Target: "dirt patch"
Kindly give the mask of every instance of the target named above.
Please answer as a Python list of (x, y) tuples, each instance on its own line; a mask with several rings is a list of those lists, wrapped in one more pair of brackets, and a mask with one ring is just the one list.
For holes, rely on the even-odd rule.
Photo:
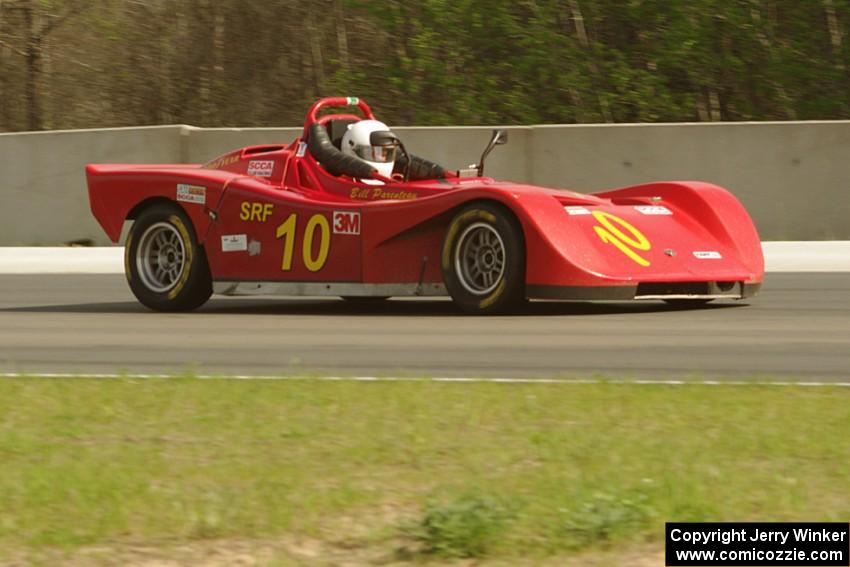
[[(27, 567), (35, 565), (62, 565), (68, 567), (102, 567), (119, 565), (129, 567), (246, 567), (261, 566), (360, 567), (371, 566), (392, 567), (434, 565), (447, 565), (446, 559), (429, 560), (420, 556), (414, 561), (407, 561), (399, 557), (391, 546), (355, 547), (345, 543), (340, 545), (305, 537), (263, 541), (220, 540), (174, 545), (151, 546), (126, 542), (88, 547), (66, 552), (54, 550), (23, 554), (0, 561), (0, 567)], [(560, 567), (664, 567), (664, 553), (655, 546), (641, 546), (601, 551), (591, 551), (545, 558), (502, 558), (452, 561), (447, 563), (455, 567), (515, 567), (519, 566)]]

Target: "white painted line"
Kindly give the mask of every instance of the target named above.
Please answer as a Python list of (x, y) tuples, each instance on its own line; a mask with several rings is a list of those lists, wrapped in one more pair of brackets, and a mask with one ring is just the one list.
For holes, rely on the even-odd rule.
[(765, 259), (766, 271), (771, 272), (850, 272), (850, 241), (790, 241), (786, 242), (762, 242)]
[[(0, 275), (12, 274), (123, 274), (123, 246), (110, 247), (0, 247)], [(850, 272), (850, 241), (791, 241), (787, 242), (762, 242), (767, 272)]]
[(0, 274), (118, 274), (124, 271), (123, 257), (124, 247), (0, 247)]
[[(687, 386), (691, 385), (710, 386), (771, 386), (794, 387), (833, 387), (850, 388), (850, 382), (842, 381), (835, 382), (813, 381), (783, 381), (709, 380), (639, 379), (632, 380), (622, 379), (587, 379), (472, 377), (391, 377), (367, 376), (284, 376), (261, 375), (195, 375), (188, 378), (202, 380), (249, 381), (337, 382), (367, 382), (478, 383), (531, 384), (587, 385), (600, 384), (666, 386)], [(124, 379), (157, 380), (180, 379), (185, 377), (180, 375), (144, 373), (38, 373), (14, 372), (16, 373), (0, 373), (0, 379), (36, 378), (55, 379)]]

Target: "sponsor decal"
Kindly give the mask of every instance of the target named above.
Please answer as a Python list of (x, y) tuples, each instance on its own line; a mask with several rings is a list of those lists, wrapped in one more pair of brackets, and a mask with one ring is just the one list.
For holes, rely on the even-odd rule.
[(581, 206), (565, 206), (564, 208), (568, 214), (572, 216), (591, 215), (591, 211), (586, 208)]
[(241, 202), (240, 211), (240, 219), (244, 221), (265, 223), (272, 214), (274, 209), (274, 205), (270, 203), (248, 202)]
[(418, 194), (410, 191), (388, 189), (383, 187), (364, 187), (362, 188), (356, 187), (351, 189), (350, 197), (353, 199), (364, 200), (383, 200), (387, 199), (406, 200), (410, 200), (418, 198)]
[(250, 176), (263, 177), (271, 177), (273, 173), (275, 162), (272, 160), (253, 160), (249, 162), (247, 174)]
[(350, 105), (357, 105), (359, 102), (359, 98), (357, 97), (346, 97), (347, 104)]
[(592, 227), (603, 243), (612, 245), (637, 264), (643, 267), (648, 267), (652, 264), (637, 252), (648, 252), (651, 248), (651, 242), (641, 231), (623, 219), (609, 213), (601, 211), (593, 211), (592, 215), (600, 225)]
[(222, 252), (230, 252), (247, 251), (248, 247), (247, 240), (247, 235), (243, 234), (239, 234), (237, 235), (224, 235), (221, 237), (222, 247)]
[(181, 201), (203, 205), (206, 203), (206, 188), (201, 186), (197, 186), (185, 184), (177, 184), (176, 197), (177, 201)]
[(672, 211), (663, 206), (635, 206), (634, 208), (639, 212), (645, 215), (658, 215), (662, 216), (667, 215), (673, 215)]
[(296, 157), (302, 157), (305, 155), (307, 148), (307, 144), (304, 142), (299, 142), (299, 144), (296, 153)]
[(257, 256), (261, 254), (262, 249), (261, 242), (256, 240), (250, 240), (248, 244), (248, 252), (249, 256)]
[(206, 169), (219, 169), (226, 166), (231, 165), (239, 160), (239, 155), (230, 155), (218, 159), (203, 166)]
[(710, 259), (722, 259), (722, 255), (716, 251), (694, 251), (693, 254), (697, 259), (705, 260)]
[(342, 211), (333, 211), (333, 234), (341, 234), (360, 235), (360, 212)]

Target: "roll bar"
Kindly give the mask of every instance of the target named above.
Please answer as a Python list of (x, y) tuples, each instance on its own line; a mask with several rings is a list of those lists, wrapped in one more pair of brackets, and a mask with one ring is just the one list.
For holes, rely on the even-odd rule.
[(345, 107), (354, 106), (358, 107), (366, 119), (375, 119), (373, 112), (366, 102), (357, 97), (327, 97), (319, 100), (311, 106), (307, 114), (305, 121), (302, 139), (306, 140), (309, 135), (310, 126), (318, 122), (318, 114), (320, 110), (330, 107)]

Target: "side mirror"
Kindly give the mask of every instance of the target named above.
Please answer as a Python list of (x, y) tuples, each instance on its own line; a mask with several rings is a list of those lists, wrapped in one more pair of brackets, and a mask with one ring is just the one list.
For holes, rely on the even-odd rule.
[(506, 129), (494, 129), (490, 140), (482, 155), (477, 168), (478, 172), (477, 173), (478, 177), (483, 176), (485, 159), (494, 148), (495, 146), (507, 144), (508, 140), (508, 133)]

